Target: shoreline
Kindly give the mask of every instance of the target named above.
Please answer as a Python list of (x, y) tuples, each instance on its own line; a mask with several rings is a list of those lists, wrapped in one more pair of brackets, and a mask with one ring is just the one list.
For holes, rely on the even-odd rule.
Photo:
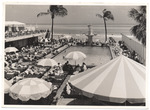
[[(68, 34), (58, 33), (54, 33), (54, 34), (53, 38), (58, 39), (62, 36), (67, 36), (68, 35), (73, 37), (71, 38), (81, 39), (82, 40), (86, 40), (87, 38), (88, 37), (84, 34)], [(122, 33), (117, 33), (119, 34), (108, 34), (107, 36), (107, 40), (109, 37), (113, 37), (117, 42), (120, 40), (122, 40), (122, 35), (120, 34), (123, 34), (127, 36), (131, 37), (131, 35)], [(97, 35), (93, 37), (93, 41), (95, 41), (99, 40), (103, 42), (105, 38), (105, 34), (97, 34)], [(39, 37), (40, 40), (43, 36), (44, 39), (45, 35), (45, 34), (41, 37)]]

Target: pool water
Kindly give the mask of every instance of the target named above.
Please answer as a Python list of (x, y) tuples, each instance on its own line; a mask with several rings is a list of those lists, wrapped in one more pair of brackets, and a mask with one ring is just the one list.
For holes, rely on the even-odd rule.
[(58, 62), (62, 64), (63, 64), (67, 61), (62, 57), (66, 56), (69, 52), (76, 51), (80, 51), (82, 52), (87, 56), (86, 59), (78, 61), (74, 62), (76, 61), (71, 61), (70, 59), (69, 63), (74, 65), (75, 64), (80, 64), (80, 65), (84, 62), (88, 65), (102, 65), (110, 61), (111, 59), (111, 55), (110, 51), (108, 47), (93, 47), (87, 46), (89, 47), (76, 46), (76, 47), (74, 46), (72, 47), (70, 47), (59, 54), (55, 57), (53, 59)]

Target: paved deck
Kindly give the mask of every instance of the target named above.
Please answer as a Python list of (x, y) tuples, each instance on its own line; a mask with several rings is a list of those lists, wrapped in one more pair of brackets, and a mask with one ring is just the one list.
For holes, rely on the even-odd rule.
[(68, 75), (60, 87), (56, 93), (55, 97), (54, 98), (55, 101), (59, 100), (64, 89), (66, 85), (66, 84), (70, 78), (71, 75)]
[(93, 102), (95, 101), (89, 98), (63, 98), (59, 100), (58, 99), (57, 105), (83, 105), (81, 106), (88, 105), (88, 106), (91, 105), (105, 105), (105, 103), (101, 101), (95, 102)]
[(112, 48), (113, 47), (109, 46), (112, 57), (113, 60), (116, 56), (114, 52), (113, 53)]

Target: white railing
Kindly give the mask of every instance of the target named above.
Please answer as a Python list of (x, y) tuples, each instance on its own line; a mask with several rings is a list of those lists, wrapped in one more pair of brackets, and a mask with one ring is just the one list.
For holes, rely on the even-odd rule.
[(35, 37), (44, 37), (45, 35), (45, 33), (39, 33), (35, 34), (27, 35), (22, 36), (10, 37), (5, 38), (5, 42), (10, 42), (24, 39)]

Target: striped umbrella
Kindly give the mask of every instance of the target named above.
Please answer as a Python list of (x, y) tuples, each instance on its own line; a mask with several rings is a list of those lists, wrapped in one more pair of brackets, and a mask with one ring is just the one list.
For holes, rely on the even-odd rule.
[(19, 99), (23, 101), (28, 101), (30, 99), (35, 100), (39, 100), (41, 98), (46, 98), (52, 91), (52, 83), (46, 81), (42, 79), (36, 78), (26, 78), (24, 79), (19, 81), (12, 86), (11, 85), (10, 92), (10, 96), (14, 99), (16, 100)]
[(19, 50), (15, 47), (7, 47), (6, 49), (5, 47), (5, 52), (8, 53), (13, 52), (17, 52)]
[(65, 57), (65, 59), (70, 60), (74, 60), (75, 61), (75, 65), (77, 60), (82, 60), (86, 58), (86, 55), (83, 53), (79, 51), (75, 51), (68, 53)]
[(87, 56), (83, 53), (79, 51), (75, 51), (68, 53), (65, 57), (66, 59), (73, 60), (85, 59), (86, 57)]
[(12, 85), (8, 80), (4, 79), (4, 93), (7, 94), (8, 93), (11, 86)]
[(37, 65), (42, 66), (57, 66), (59, 64), (54, 60), (49, 58), (45, 58), (45, 59), (40, 60)]
[(81, 74), (78, 74), (71, 77), (69, 82), (70, 82), (73, 87), (79, 92), (84, 95), (91, 98), (95, 98), (99, 100), (112, 102), (119, 103), (123, 103), (127, 101), (131, 103), (141, 103), (145, 102), (145, 88), (146, 84), (145, 79), (145, 66), (142, 65), (122, 55), (118, 57), (105, 64), (102, 66), (98, 66), (92, 69), (90, 69), (86, 71)]

